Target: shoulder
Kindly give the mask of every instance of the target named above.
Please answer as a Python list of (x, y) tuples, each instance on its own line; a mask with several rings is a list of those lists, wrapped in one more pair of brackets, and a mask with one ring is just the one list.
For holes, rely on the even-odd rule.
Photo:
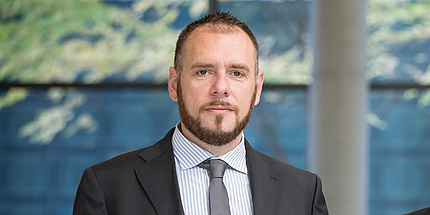
[(255, 172), (260, 172), (260, 173), (268, 171), (270, 175), (275, 176), (282, 178), (282, 181), (291, 185), (291, 184), (302, 188), (306, 187), (311, 189), (321, 183), (320, 179), (317, 175), (313, 173), (296, 167), (272, 157), (252, 149), (248, 142), (247, 147), (247, 158), (249, 166), (248, 167), (250, 171)]
[(406, 215), (430, 215), (430, 207), (426, 208), (420, 210), (405, 214)]
[[(327, 211), (320, 178), (315, 174), (298, 168), (269, 156), (256, 151), (247, 143), (247, 153), (248, 171), (250, 176), (251, 188), (258, 191), (257, 193), (265, 193), (267, 188), (271, 186), (270, 195), (279, 195), (278, 200), (284, 203), (279, 206), (278, 211), (282, 211), (286, 213), (299, 214), (318, 214), (312, 211), (322, 212), (320, 214), (327, 214)], [(261, 184), (265, 184), (265, 188), (260, 188)]]
[(296, 178), (301, 179), (307, 178), (311, 180), (315, 180), (318, 176), (315, 174), (311, 172), (301, 169), (289, 164), (272, 157), (257, 151), (256, 150), (257, 155), (263, 160), (272, 168), (276, 169), (278, 171), (283, 175)]

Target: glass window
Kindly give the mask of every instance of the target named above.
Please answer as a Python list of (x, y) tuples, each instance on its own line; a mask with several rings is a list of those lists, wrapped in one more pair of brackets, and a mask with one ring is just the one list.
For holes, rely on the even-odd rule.
[[(164, 136), (179, 120), (177, 105), (171, 100), (166, 89), (163, 87), (155, 89), (68, 89), (32, 90), (30, 95), (25, 101), (17, 103), (12, 107), (3, 108), (0, 113), (0, 190), (1, 210), (13, 214), (21, 214), (27, 212), (31, 214), (70, 214), (75, 193), (81, 176), (85, 168), (125, 152), (152, 145)], [(305, 90), (295, 90), (267, 89), (263, 96), (261, 105), (257, 106), (245, 133), (254, 148), (302, 168), (306, 167), (305, 159), (306, 155)], [(73, 108), (73, 104), (85, 98), (85, 105)], [(53, 94), (63, 94), (63, 98), (53, 100)], [(282, 117), (289, 120), (277, 120)]]
[(430, 8), (430, 1), (389, 1), (369, 0), (367, 21), (368, 29), (368, 52), (369, 58), (367, 75), (370, 80), (375, 83), (406, 83), (429, 84), (429, 78), (430, 72), (429, 68), (430, 56), (430, 34), (429, 30), (430, 22), (430, 18), (427, 12)]
[(430, 146), (429, 142), (430, 136), (430, 107), (424, 107), (419, 104), (420, 101), (418, 97), (414, 96), (405, 97), (405, 95), (416, 94), (415, 90), (374, 90), (370, 96), (371, 102), (371, 110), (379, 119), (371, 129), (370, 138), (370, 214), (402, 214), (420, 209), (429, 206), (430, 192), (430, 185), (429, 181), (430, 175)]
[[(190, 22), (209, 12), (209, 1), (124, 1), (46, 0), (42, 1), (22, 0), (2, 0), (0, 6), (0, 210), (8, 214), (70, 214), (77, 185), (85, 168), (119, 154), (153, 144), (179, 121), (177, 105), (170, 100), (166, 86), (168, 67), (172, 66), (175, 41), (181, 29)], [(429, 1), (389, 1), (369, 0), (366, 20), (368, 27), (368, 62), (366, 74), (373, 87), (370, 91), (368, 121), (370, 127), (369, 214), (400, 214), (430, 206), (430, 162), (429, 158), (430, 102), (430, 30)], [(249, 25), (260, 43), (260, 68), (265, 71), (265, 84), (261, 102), (255, 109), (245, 133), (255, 149), (306, 170), (307, 114), (307, 86), (312, 83), (312, 58), (309, 23), (311, 1), (218, 1), (217, 8), (222, 11), (230, 11)]]

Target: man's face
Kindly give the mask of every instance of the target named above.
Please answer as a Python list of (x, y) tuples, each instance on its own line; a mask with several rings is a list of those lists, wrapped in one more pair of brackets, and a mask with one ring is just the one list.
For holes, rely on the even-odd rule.
[(169, 80), (169, 89), (171, 98), (178, 103), (181, 118), (182, 128), (187, 130), (200, 140), (211, 145), (223, 145), (229, 143), (239, 135), (245, 127), (249, 120), (253, 106), (259, 103), (263, 79), (263, 72), (259, 72), (256, 81), (255, 70), (256, 55), (254, 47), (248, 36), (242, 31), (238, 29), (234, 32), (224, 33), (215, 33), (207, 28), (203, 27), (195, 30), (188, 39), (183, 50), (183, 58), (181, 76), (178, 83), (175, 69), (171, 68)]

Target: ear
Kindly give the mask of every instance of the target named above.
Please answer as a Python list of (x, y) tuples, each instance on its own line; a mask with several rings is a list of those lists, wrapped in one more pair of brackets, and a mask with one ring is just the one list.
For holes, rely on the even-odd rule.
[(169, 70), (170, 73), (168, 81), (168, 88), (170, 96), (171, 99), (176, 102), (177, 100), (177, 79), (178, 81), (177, 73), (174, 67), (170, 67)]
[(259, 104), (262, 91), (264, 78), (264, 73), (263, 71), (259, 71), (257, 77), (256, 86), (257, 88), (256, 97), (254, 105), (255, 106)]

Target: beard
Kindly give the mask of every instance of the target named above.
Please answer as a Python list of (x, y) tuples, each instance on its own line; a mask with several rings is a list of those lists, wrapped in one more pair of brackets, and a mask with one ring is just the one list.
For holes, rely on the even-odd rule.
[[(178, 104), (181, 121), (184, 126), (196, 137), (200, 140), (210, 145), (217, 146), (222, 146), (227, 144), (234, 140), (245, 128), (249, 121), (251, 116), (255, 101), (256, 97), (256, 87), (252, 97), (250, 106), (246, 115), (242, 120), (239, 119), (238, 114), (239, 109), (231, 105), (230, 103), (222, 101), (213, 101), (204, 105), (199, 108), (199, 113), (197, 117), (192, 116), (190, 112), (189, 112), (183, 99), (182, 90), (181, 85), (179, 80), (177, 86)], [(232, 130), (228, 131), (222, 131), (222, 122), (225, 116), (219, 115), (215, 115), (215, 123), (216, 129), (211, 129), (207, 127), (204, 127), (200, 116), (204, 110), (208, 106), (214, 106), (216, 105), (229, 106), (234, 112), (236, 116), (236, 121), (234, 126)]]

